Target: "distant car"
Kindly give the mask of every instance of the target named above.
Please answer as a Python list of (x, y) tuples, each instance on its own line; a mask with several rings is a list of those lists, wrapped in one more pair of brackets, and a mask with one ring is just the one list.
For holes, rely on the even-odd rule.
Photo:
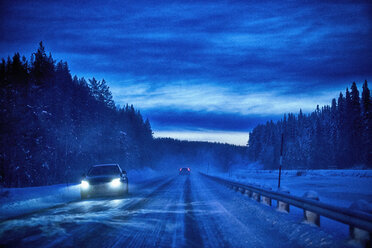
[(126, 171), (121, 169), (118, 164), (101, 164), (99, 165), (95, 165), (90, 168), (87, 175), (83, 175), (83, 179), (80, 186), (81, 192), (81, 199), (85, 199), (92, 196), (115, 196), (113, 195), (123, 196), (128, 193), (128, 180)]
[(189, 168), (180, 168), (179, 171), (179, 175), (190, 175), (191, 169)]

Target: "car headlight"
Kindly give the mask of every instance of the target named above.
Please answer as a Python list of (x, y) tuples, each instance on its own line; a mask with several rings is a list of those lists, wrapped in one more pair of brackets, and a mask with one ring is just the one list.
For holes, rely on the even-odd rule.
[(84, 191), (85, 190), (89, 188), (89, 182), (85, 180), (82, 180), (81, 183), (81, 187)]
[(120, 178), (115, 178), (117, 179), (113, 179), (110, 184), (112, 186), (110, 187), (116, 188), (120, 186), (121, 184)]

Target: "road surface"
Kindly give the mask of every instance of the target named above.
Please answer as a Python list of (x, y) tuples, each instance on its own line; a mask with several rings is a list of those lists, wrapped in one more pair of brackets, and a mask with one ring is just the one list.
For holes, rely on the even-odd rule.
[(0, 247), (10, 247), (184, 247), (342, 247), (347, 243), (343, 240), (337, 240), (319, 228), (310, 226), (295, 219), (288, 214), (278, 212), (272, 207), (265, 206), (250, 199), (246, 196), (228, 189), (201, 175), (195, 174), (189, 176), (181, 176), (169, 177), (150, 182), (141, 186), (131, 188), (131, 193), (127, 197), (119, 199), (92, 199), (70, 203), (63, 206), (48, 209), (13, 219), (7, 220), (0, 223)]

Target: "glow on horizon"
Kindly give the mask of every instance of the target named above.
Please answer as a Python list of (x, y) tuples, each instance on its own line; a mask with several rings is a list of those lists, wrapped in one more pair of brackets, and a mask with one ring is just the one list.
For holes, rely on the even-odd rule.
[(246, 146), (248, 142), (249, 136), (249, 132), (238, 132), (226, 131), (204, 130), (200, 131), (188, 130), (183, 130), (177, 131), (171, 130), (173, 131), (154, 131), (154, 138), (172, 138), (180, 140), (195, 141), (201, 141), (212, 142), (225, 143), (242, 146)]

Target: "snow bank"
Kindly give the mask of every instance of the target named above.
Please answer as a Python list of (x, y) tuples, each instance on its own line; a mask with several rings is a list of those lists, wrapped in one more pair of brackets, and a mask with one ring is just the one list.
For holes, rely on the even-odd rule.
[(80, 191), (79, 184), (68, 185), (66, 184), (61, 184), (57, 185), (37, 187), (17, 188), (13, 188), (3, 189), (3, 191), (9, 193), (3, 193), (0, 199), (0, 220), (1, 220), (28, 213), (55, 206), (80, 199)]

